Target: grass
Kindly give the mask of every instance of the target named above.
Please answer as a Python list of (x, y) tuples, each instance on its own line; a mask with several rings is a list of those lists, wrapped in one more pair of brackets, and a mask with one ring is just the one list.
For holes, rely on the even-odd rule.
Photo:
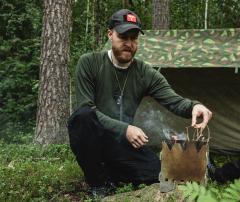
[[(84, 181), (83, 173), (79, 167), (69, 147), (67, 144), (59, 145), (51, 145), (47, 148), (43, 148), (37, 145), (31, 144), (7, 144), (0, 140), (0, 201), (10, 202), (27, 201), (39, 202), (50, 201), (91, 201), (87, 193), (88, 188)], [(119, 187), (116, 193), (121, 193), (135, 190), (131, 184), (125, 186)], [(209, 182), (208, 186), (213, 187), (221, 191), (223, 187), (214, 183)], [(221, 156), (219, 161), (221, 164), (224, 160)], [(143, 186), (138, 188), (143, 188), (146, 186), (142, 185)]]
[(52, 145), (44, 149), (36, 145), (31, 145), (5, 144), (1, 141), (0, 146), (0, 190), (0, 201), (7, 201), (11, 202), (18, 201), (74, 201), (76, 198), (84, 200), (89, 198), (86, 194), (87, 187), (83, 179), (83, 174), (75, 160), (75, 159), (68, 145)]

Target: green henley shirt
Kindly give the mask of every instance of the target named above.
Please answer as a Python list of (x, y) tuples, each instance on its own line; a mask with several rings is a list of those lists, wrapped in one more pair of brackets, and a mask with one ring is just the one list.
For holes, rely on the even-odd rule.
[[(159, 103), (175, 114), (182, 117), (191, 118), (192, 107), (199, 102), (186, 99), (175, 93), (162, 74), (142, 61), (135, 59), (127, 69), (120, 69), (115, 67), (108, 56), (107, 50), (102, 52), (85, 54), (81, 56), (78, 62), (75, 75), (77, 107), (88, 106), (95, 110), (98, 119), (105, 129), (112, 131), (116, 135), (116, 139), (120, 139), (124, 136), (125, 137), (126, 130), (129, 124), (132, 124), (134, 115), (141, 101), (144, 96), (151, 96)], [(122, 89), (127, 76), (128, 75), (122, 101), (122, 121), (120, 121), (120, 107), (117, 103), (117, 99), (121, 93), (119, 86), (119, 84)], [(118, 84), (117, 77), (120, 83)]]

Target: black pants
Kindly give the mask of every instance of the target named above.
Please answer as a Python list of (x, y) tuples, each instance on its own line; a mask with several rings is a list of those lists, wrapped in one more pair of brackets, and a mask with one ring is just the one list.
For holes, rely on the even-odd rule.
[(225, 183), (229, 181), (233, 181), (235, 179), (239, 179), (240, 177), (240, 158), (239, 160), (231, 162), (229, 162), (225, 164), (221, 167), (220, 168), (216, 168), (215, 172), (211, 175), (209, 176), (214, 180), (215, 180), (220, 183)]
[(148, 147), (144, 146), (139, 149), (135, 149), (129, 144), (127, 140), (120, 142), (116, 140), (116, 135), (111, 132), (104, 129), (99, 122), (94, 111), (88, 107), (83, 107), (74, 112), (70, 118), (68, 123), (68, 127), (70, 140), (70, 145), (78, 163), (84, 172), (87, 183), (91, 186), (97, 186), (102, 185), (107, 181), (118, 183), (119, 182), (131, 182), (134, 184), (138, 184), (143, 183), (150, 184), (158, 181), (158, 177), (160, 170), (160, 161), (156, 154), (149, 149)]

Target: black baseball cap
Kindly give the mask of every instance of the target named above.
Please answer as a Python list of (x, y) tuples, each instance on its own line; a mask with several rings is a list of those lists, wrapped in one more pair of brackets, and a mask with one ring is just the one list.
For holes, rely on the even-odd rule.
[(108, 27), (109, 29), (113, 29), (113, 28), (120, 34), (122, 34), (132, 29), (136, 29), (140, 31), (143, 35), (144, 33), (141, 28), (141, 22), (139, 17), (133, 12), (127, 9), (121, 9), (113, 14), (110, 19), (109, 22)]

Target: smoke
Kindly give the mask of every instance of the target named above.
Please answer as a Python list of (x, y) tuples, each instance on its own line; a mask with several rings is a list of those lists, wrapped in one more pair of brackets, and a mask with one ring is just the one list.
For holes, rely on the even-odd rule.
[(149, 134), (160, 137), (160, 139), (164, 140), (165, 139), (171, 139), (175, 138), (179, 140), (185, 140), (186, 138), (185, 134), (183, 132), (179, 132), (169, 126), (169, 124), (168, 124), (171, 120), (159, 110), (156, 110), (151, 109), (147, 110), (141, 110), (138, 114), (138, 116), (137, 125)]
[(161, 139), (165, 139), (165, 134), (166, 132), (171, 130), (171, 128), (165, 123), (164, 122), (165, 118), (161, 112), (160, 110), (154, 110), (152, 109), (148, 110), (144, 110), (138, 113), (138, 125), (148, 133), (160, 136)]

